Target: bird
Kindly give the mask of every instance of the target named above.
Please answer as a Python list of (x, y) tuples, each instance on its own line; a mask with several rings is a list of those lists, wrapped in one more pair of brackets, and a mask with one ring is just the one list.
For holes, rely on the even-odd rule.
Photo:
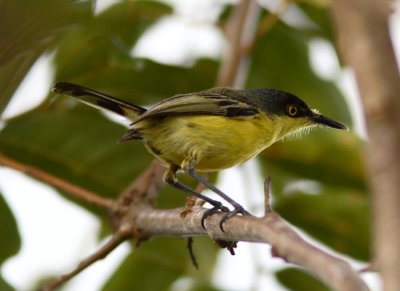
[[(51, 88), (54, 93), (70, 96), (93, 107), (107, 110), (125, 117), (130, 121), (129, 129), (120, 140), (141, 140), (148, 151), (158, 159), (167, 168), (163, 178), (165, 183), (207, 202), (213, 206), (203, 215), (202, 224), (204, 228), (204, 220), (211, 214), (221, 211), (225, 213), (220, 223), (221, 229), (225, 221), (236, 214), (251, 215), (246, 209), (203, 177), (200, 173), (223, 170), (242, 163), (254, 157), (276, 142), (292, 135), (298, 135), (313, 127), (320, 126), (343, 130), (348, 130), (345, 125), (321, 114), (316, 110), (311, 108), (300, 98), (290, 93), (276, 89), (265, 88), (255, 89), (236, 89), (224, 87), (217, 87), (198, 92), (176, 95), (161, 101), (148, 108), (132, 104), (107, 94), (79, 85), (67, 82), (58, 82)], [(202, 194), (180, 182), (177, 175), (178, 171), (182, 171), (210, 189), (235, 208), (231, 210), (220, 202)]]

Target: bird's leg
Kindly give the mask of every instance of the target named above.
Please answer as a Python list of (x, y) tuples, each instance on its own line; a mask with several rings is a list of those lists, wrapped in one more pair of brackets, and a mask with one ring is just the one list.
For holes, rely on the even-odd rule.
[[(228, 202), (234, 207), (234, 211), (227, 211), (225, 215), (220, 222), (220, 227), (223, 231), (223, 224), (226, 220), (235, 215), (239, 213), (243, 215), (252, 215), (247, 211), (242, 206), (220, 190), (206, 179), (200, 175), (196, 172), (194, 167), (195, 163), (195, 159), (191, 159), (183, 161), (183, 169), (185, 173), (186, 173), (198, 181), (198, 182), (203, 184), (215, 193)], [(208, 216), (216, 212), (218, 209), (215, 207), (205, 213), (202, 219), (203, 221)]]
[[(164, 177), (164, 182), (176, 188), (205, 201), (212, 205), (214, 210), (215, 209), (220, 210), (224, 212), (229, 212), (229, 209), (227, 207), (223, 206), (221, 202), (219, 201), (214, 200), (206, 196), (201, 194), (189, 187), (179, 182), (176, 176), (176, 173), (179, 168), (177, 166), (173, 165), (165, 172)], [(206, 212), (202, 219), (201, 223), (204, 229), (204, 222), (205, 218), (209, 215), (206, 216), (207, 212)]]

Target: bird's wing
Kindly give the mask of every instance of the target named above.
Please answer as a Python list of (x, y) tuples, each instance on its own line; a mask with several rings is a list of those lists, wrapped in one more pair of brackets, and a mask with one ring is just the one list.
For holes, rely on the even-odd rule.
[(134, 121), (136, 123), (146, 119), (169, 116), (196, 115), (215, 115), (231, 117), (236, 117), (253, 116), (259, 113), (257, 109), (252, 105), (240, 101), (221, 94), (209, 92), (196, 93), (179, 95), (169, 98), (156, 104)]
[(105, 109), (115, 113), (123, 116), (133, 121), (137, 119), (140, 115), (147, 111), (145, 108), (123, 101), (109, 95), (78, 85), (70, 83), (64, 82), (59, 82), (54, 85), (52, 89), (53, 92), (67, 95), (76, 98), (82, 102), (87, 104), (93, 107), (98, 108)]

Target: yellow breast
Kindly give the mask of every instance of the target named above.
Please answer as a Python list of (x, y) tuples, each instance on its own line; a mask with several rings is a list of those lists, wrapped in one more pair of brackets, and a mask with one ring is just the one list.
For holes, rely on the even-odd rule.
[(197, 162), (195, 168), (200, 171), (212, 171), (224, 169), (244, 162), (251, 158), (270, 145), (278, 139), (278, 132), (272, 120), (262, 115), (249, 118), (231, 118), (220, 116), (189, 116), (169, 117), (157, 122), (151, 120), (147, 120), (139, 124), (143, 139), (149, 151), (165, 163), (169, 165), (174, 164), (180, 166), (185, 159), (194, 158)]

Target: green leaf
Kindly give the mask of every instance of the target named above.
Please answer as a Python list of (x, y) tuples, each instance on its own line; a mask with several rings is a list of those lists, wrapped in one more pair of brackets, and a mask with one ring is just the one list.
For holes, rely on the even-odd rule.
[[(96, 110), (80, 104), (70, 109), (64, 106), (34, 110), (11, 120), (0, 134), (0, 152), (5, 155), (18, 161), (37, 168), (72, 183), (101, 195), (115, 198), (149, 165), (153, 157), (145, 148), (141, 141), (133, 141), (121, 143), (116, 143), (127, 129), (110, 121), (103, 116)], [(158, 203), (161, 207), (172, 207), (183, 206), (187, 194), (168, 185), (161, 193), (162, 197)], [(86, 203), (77, 199), (72, 199), (97, 214), (104, 214)], [(185, 183), (195, 187), (193, 179), (186, 178)], [(71, 199), (71, 195), (66, 194), (67, 198)]]
[(148, 104), (179, 93), (186, 93), (212, 87), (215, 81), (217, 66), (216, 62), (208, 60), (199, 61), (194, 68), (186, 68), (163, 65), (144, 59), (133, 58), (130, 53), (136, 42), (145, 30), (163, 16), (170, 12), (170, 9), (160, 3), (148, 1), (126, 1), (115, 5), (105, 12), (97, 16), (86, 26), (72, 31), (60, 42), (56, 57), (56, 80), (75, 82), (138, 104)]
[[(114, 95), (128, 101), (133, 101), (139, 104), (148, 104), (161, 98), (180, 93), (207, 88), (213, 85), (218, 65), (213, 61), (202, 60), (191, 68), (161, 65), (148, 60), (131, 58), (129, 51), (144, 30), (162, 16), (171, 11), (160, 3), (148, 1), (129, 1), (119, 3), (87, 22), (85, 26), (78, 27), (65, 34), (58, 47), (56, 60), (58, 80), (71, 80)], [(65, 108), (70, 100), (66, 98), (56, 98), (50, 107), (43, 106), (9, 122), (6, 128), (0, 135), (0, 145), (3, 152), (20, 161), (39, 168), (85, 188), (107, 196), (115, 197), (123, 189), (146, 167), (151, 158), (140, 142), (131, 142), (117, 145), (116, 141), (122, 136), (124, 129), (104, 119), (94, 109), (83, 109), (80, 105), (75, 111)], [(169, 192), (179, 192), (167, 186), (163, 191), (166, 203), (161, 201), (160, 205), (183, 205), (185, 195)]]
[[(21, 241), (16, 221), (12, 213), (3, 197), (0, 192), (0, 231), (3, 239), (0, 240), (0, 267), (8, 258), (17, 253), (21, 245)], [(10, 286), (0, 277), (0, 290), (12, 290), (14, 289)]]
[[(313, 180), (329, 185), (337, 185), (352, 188), (358, 191), (366, 191), (365, 178), (361, 154), (362, 141), (358, 137), (351, 133), (342, 131), (316, 129), (313, 133), (296, 140), (290, 140), (278, 143), (267, 149), (259, 156), (266, 175), (272, 176), (273, 181), (279, 180), (286, 181), (284, 184), (290, 181), (302, 179)], [(280, 193), (284, 190), (280, 188), (277, 192)]]
[(287, 268), (276, 273), (277, 278), (284, 286), (290, 290), (297, 291), (301, 290), (314, 291), (320, 291), (329, 290), (326, 285), (325, 285), (320, 281), (313, 277), (308, 273), (300, 269), (296, 268)]
[[(264, 171), (272, 178), (272, 192), (274, 196), (274, 206), (275, 210), (295, 225), (303, 229), (318, 240), (325, 243), (338, 251), (359, 259), (365, 260), (369, 259), (368, 245), (369, 235), (368, 212), (368, 203), (363, 166), (361, 158), (361, 141), (353, 134), (339, 131), (335, 132), (331, 130), (317, 132), (300, 140), (276, 144), (260, 155)], [(293, 189), (288, 193), (290, 183), (304, 180), (316, 182), (322, 192), (318, 195), (299, 194), (300, 189)]]
[[(140, 105), (147, 105), (177, 94), (199, 91), (213, 86), (217, 69), (217, 63), (210, 60), (201, 60), (193, 68), (186, 68), (175, 66), (162, 65), (152, 61), (143, 59), (132, 59), (123, 66), (107, 66), (95, 68), (83, 68), (78, 72), (87, 72), (91, 79), (82, 79), (78, 76), (56, 79), (62, 81), (66, 80), (77, 83), (112, 95), (129, 102)], [(130, 66), (126, 67), (128, 63)]]
[(0, 232), (4, 239), (0, 240), (0, 265), (7, 259), (11, 256), (17, 253), (20, 248), (21, 244), (19, 233), (16, 221), (11, 211), (3, 197), (0, 192)]
[(16, 289), (13, 288), (5, 281), (0, 277), (0, 290), (5, 291), (12, 291)]
[(0, 146), (2, 153), (21, 162), (31, 165), (76, 184), (106, 196), (114, 197), (138, 175), (151, 162), (151, 155), (147, 154), (141, 142), (129, 142), (116, 144), (125, 131), (123, 127), (112, 122), (103, 117), (97, 111), (80, 104), (74, 108), (58, 108), (54, 110), (37, 110), (21, 116), (9, 122), (5, 129), (0, 134)]
[[(130, 51), (145, 30), (163, 16), (170, 12), (170, 9), (161, 3), (150, 1), (124, 1), (114, 5), (104, 12), (96, 16), (87, 25), (69, 32), (59, 43), (56, 58), (57, 71), (56, 74), (56, 79), (60, 81), (73, 81), (85, 84), (89, 86), (97, 85), (94, 88), (101, 89), (107, 89), (107, 84), (111, 84), (116, 88), (123, 87), (123, 81), (130, 80), (131, 84), (135, 82), (131, 75), (142, 64), (136, 64), (130, 55)], [(119, 95), (119, 91), (114, 92), (112, 91), (108, 93)], [(100, 79), (105, 73), (107, 78)]]
[(290, 222), (304, 230), (311, 235), (337, 251), (348, 255), (359, 260), (368, 261), (370, 257), (368, 240), (370, 236), (369, 207), (368, 197), (362, 193), (351, 191), (339, 188), (324, 189), (323, 194), (317, 195), (310, 195), (299, 193), (288, 195), (285, 199), (281, 199), (274, 205), (274, 209)]
[(61, 31), (71, 27), (80, 23), (90, 15), (91, 1), (48, 0), (27, 1), (19, 0), (12, 1), (2, 0), (0, 2), (1, 20), (0, 24), (2, 37), (0, 41), (0, 64), (4, 64), (15, 57), (23, 57), (25, 53), (29, 53), (36, 48), (42, 49), (53, 44), (55, 38)]
[[(147, 60), (131, 58), (129, 54), (130, 49), (148, 26), (171, 10), (165, 6), (151, 1), (127, 1), (115, 5), (86, 23), (87, 25), (78, 27), (65, 34), (58, 47), (56, 60), (57, 68), (57, 80), (80, 80), (80, 76), (90, 76), (85, 85), (104, 91), (126, 100), (147, 104), (163, 97), (213, 86), (217, 66), (213, 61), (200, 61), (193, 69), (162, 65)], [(104, 195), (114, 197), (136, 177), (144, 169), (151, 159), (140, 142), (123, 143), (119, 145), (115, 143), (122, 135), (124, 129), (104, 119), (92, 109), (68, 110), (65, 98), (58, 98), (51, 108), (42, 107), (9, 122), (6, 128), (0, 135), (2, 151), (14, 158), (86, 188)], [(172, 195), (166, 195), (168, 202), (178, 201), (183, 205), (184, 195)], [(178, 192), (168, 188), (164, 192)]]
[(198, 284), (207, 284), (209, 282), (216, 255), (216, 247), (211, 244), (209, 239), (195, 239), (194, 248), (194, 252), (199, 262), (199, 270), (195, 270), (192, 265), (186, 245), (186, 240), (174, 238), (159, 238), (145, 243), (138, 248), (135, 248), (122, 265), (102, 289), (105, 290), (170, 290), (172, 284), (181, 277), (189, 275)]
[(55, 42), (58, 36), (62, 34), (65, 29), (79, 25), (90, 16), (91, 1), (48, 0), (28, 1), (17, 0), (13, 1), (4, 0), (0, 0), (0, 111), (1, 114), (13, 94), (35, 61), (43, 52), (54, 47)]
[[(317, 36), (323, 37), (327, 39), (333, 43), (335, 39), (331, 22), (327, 2), (329, 1), (323, 0), (311, 0), (306, 1), (302, 1), (298, 6), (312, 21), (318, 25), (319, 29), (319, 35)], [(312, 3), (320, 1), (326, 3)]]
[(25, 58), (22, 59), (16, 58), (8, 62), (0, 67), (0, 115), (6, 107), (13, 96), (14, 93), (38, 57), (40, 52), (32, 52), (31, 54), (27, 54)]

